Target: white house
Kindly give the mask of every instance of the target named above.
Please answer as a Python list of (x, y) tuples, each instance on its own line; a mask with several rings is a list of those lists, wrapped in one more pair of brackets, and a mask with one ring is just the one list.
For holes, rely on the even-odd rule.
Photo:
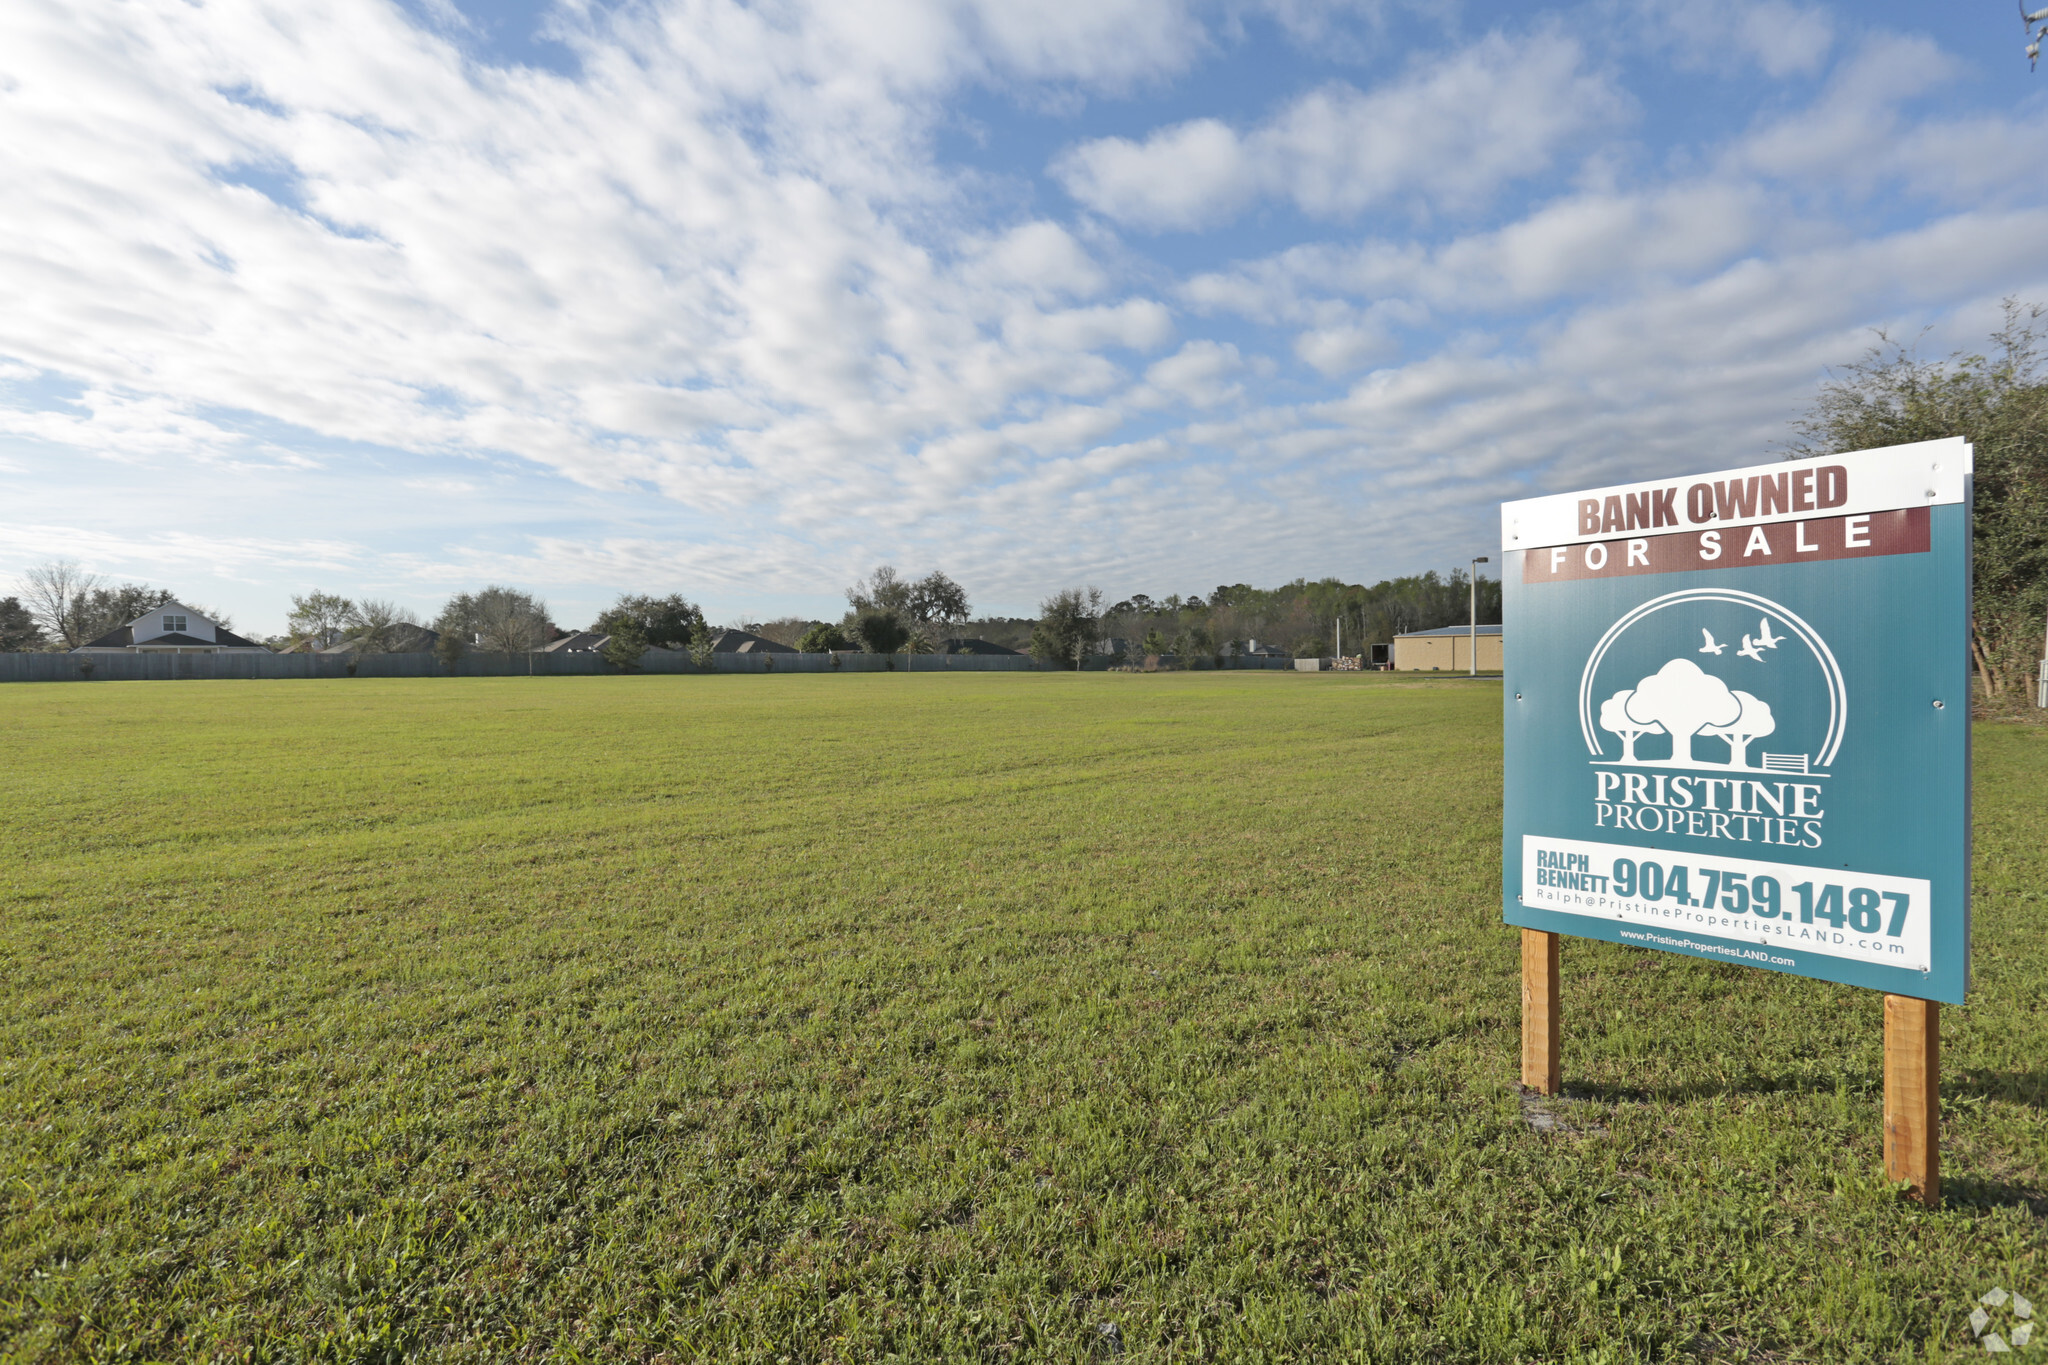
[(270, 653), (267, 647), (234, 634), (193, 609), (174, 601), (148, 611), (130, 623), (72, 650), (77, 653)]

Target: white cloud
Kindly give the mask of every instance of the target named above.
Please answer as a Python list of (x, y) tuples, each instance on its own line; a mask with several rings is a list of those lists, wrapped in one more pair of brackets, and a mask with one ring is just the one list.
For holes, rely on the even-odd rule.
[(25, 55), (0, 121), (0, 170), (23, 206), (0, 224), (0, 261), (36, 288), (0, 318), (0, 356), (89, 385), (91, 416), (45, 412), (10, 422), (18, 433), (93, 445), (121, 459), (219, 452), (249, 444), (201, 412), (249, 412), (333, 439), (443, 454), (506, 452), (602, 490), (645, 481), (683, 503), (732, 510), (801, 484), (848, 512), (899, 499), (921, 443), (1010, 416), (1019, 400), (1105, 392), (1123, 372), (1102, 350), (1156, 350), (1173, 336), (1171, 314), (1142, 296), (1060, 307), (1105, 294), (1109, 277), (1063, 226), (1035, 220), (983, 238), (918, 150), (932, 94), (977, 66), (1111, 85), (1186, 62), (1201, 34), (1178, 5), (1118, 1), (1063, 10), (906, 3), (885, 17), (834, 4), (780, 13), (714, 0), (685, 9), (646, 8), (575, 31), (584, 78), (477, 66), (385, 5), (189, 7), (162, 0), (79, 20), (58, 6), (10, 8), (0, 45)]
[(1110, 137), (1076, 145), (1054, 162), (1053, 173), (1077, 200), (1120, 222), (1149, 229), (1190, 229), (1228, 218), (1261, 196), (1286, 199), (1311, 216), (1339, 219), (1412, 196), (1422, 206), (1464, 208), (1489, 200), (1505, 183), (1542, 172), (1569, 141), (1589, 130), (1612, 126), (1627, 115), (1628, 102), (1603, 75), (1588, 70), (1581, 47), (1571, 38), (1548, 33), (1517, 40), (1495, 33), (1453, 56), (1418, 66), (1397, 80), (1365, 92), (1338, 82), (1298, 97), (1263, 124), (1243, 134), (1214, 119), (1197, 119), (1160, 130), (1141, 142)]
[(1143, 407), (1182, 403), (1197, 409), (1208, 409), (1240, 398), (1245, 390), (1234, 378), (1245, 365), (1236, 345), (1208, 340), (1189, 341), (1174, 354), (1152, 364), (1145, 373), (1144, 383), (1129, 396), (1133, 406)]
[(1925, 38), (1881, 35), (1867, 41), (1841, 65), (1821, 99), (1806, 110), (1763, 124), (1734, 150), (1740, 165), (1783, 179), (1834, 184), (1866, 185), (1901, 169), (1893, 155), (1901, 128), (1900, 104), (1958, 77), (1961, 63)]
[(1372, 361), (1390, 358), (1397, 352), (1397, 345), (1384, 330), (1372, 326), (1349, 324), (1309, 329), (1297, 335), (1294, 345), (1295, 355), (1325, 376), (1334, 376), (1352, 371)]
[[(55, 552), (215, 600), (247, 585), (259, 619), (291, 591), (356, 584), (415, 604), (491, 576), (538, 587), (571, 612), (623, 585), (832, 611), (838, 585), (882, 559), (943, 565), (992, 608), (1020, 609), (1071, 580), (1165, 593), (1229, 580), (1406, 570), (1485, 535), (1492, 500), (1651, 468), (1758, 457), (1871, 324), (1969, 326), (2004, 293), (2040, 288), (2041, 196), (2010, 171), (2041, 131), (2036, 105), (1959, 96), (1955, 59), (1929, 40), (1876, 34), (1839, 59), (1823, 12), (1770, 3), (1677, 12), (1703, 62), (1788, 77), (1752, 125), (1699, 146), (1663, 135), (1682, 103), (1635, 128), (1623, 77), (1650, 103), (1665, 69), (1597, 63), (1565, 20), (1520, 40), (1495, 34), (1362, 89), (1327, 81), (1235, 126), (1195, 101), (1152, 137), (1104, 139), (1092, 99), (1140, 99), (1259, 42), (1258, 11), (1316, 44), (1386, 64), (1371, 9), (1127, 0), (1021, 6), (986, 0), (670, 0), (562, 12), (576, 75), (492, 66), (459, 23), (424, 30), (383, 0), (72, 9), (40, 0), (0, 8), (0, 175), (10, 194), (0, 225), (0, 459), (9, 472), (0, 575)], [(1057, 166), (1090, 212), (1036, 200), (1032, 165), (942, 163), (944, 132), (972, 86), (1073, 121), (1078, 144)], [(1120, 238), (1118, 226), (1203, 225), (1273, 202), (1330, 225), (1327, 239), (1293, 243), (1263, 226), (1158, 244)], [(1051, 114), (995, 131), (1034, 146)], [(1854, 198), (1884, 189), (1884, 228)]]
[(1106, 138), (1082, 144), (1064, 154), (1051, 170), (1076, 199), (1116, 220), (1141, 227), (1193, 229), (1235, 213), (1260, 193), (1274, 172), (1258, 164), (1256, 149), (1225, 123), (1205, 117), (1155, 132), (1142, 143), (1123, 138)]
[(1671, 4), (1663, 0), (1640, 0), (1639, 11), (1659, 47), (1670, 51), (1682, 67), (1733, 70), (1752, 66), (1775, 78), (1809, 74), (1820, 68), (1833, 46), (1835, 37), (1833, 18), (1823, 7), (1787, 3), (1783, 0), (1722, 0), (1710, 5)]
[(996, 288), (1021, 288), (1047, 299), (1094, 296), (1108, 286), (1108, 276), (1080, 243), (1065, 228), (1051, 222), (1040, 220), (1023, 224), (983, 246), (978, 253), (986, 283)]

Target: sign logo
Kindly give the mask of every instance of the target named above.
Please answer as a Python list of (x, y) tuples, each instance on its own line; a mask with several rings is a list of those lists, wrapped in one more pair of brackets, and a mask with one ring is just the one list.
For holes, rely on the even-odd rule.
[(1596, 827), (1816, 848), (1822, 845), (1823, 783), (1844, 741), (1847, 696), (1840, 667), (1822, 636), (1798, 614), (1768, 597), (1730, 589), (1704, 588), (1669, 593), (1642, 603), (1613, 623), (1590, 652), (1579, 680), (1578, 717), (1595, 776)]

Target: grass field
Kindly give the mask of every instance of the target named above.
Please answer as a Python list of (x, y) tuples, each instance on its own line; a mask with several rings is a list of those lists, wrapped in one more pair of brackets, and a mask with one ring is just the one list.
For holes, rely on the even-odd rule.
[(16, 685), (0, 693), (0, 1220), (0, 1353), (24, 1360), (1904, 1360), (1977, 1356), (1964, 1318), (1995, 1283), (2048, 1302), (2048, 729), (1979, 727), (1976, 990), (1943, 1020), (1947, 1207), (1917, 1212), (1880, 1179), (1880, 1000), (1852, 989), (1579, 940), (1565, 943), (1568, 1097), (1540, 1132), (1516, 1089), (1518, 938), (1498, 921), (1499, 686), (1320, 674), (882, 676)]

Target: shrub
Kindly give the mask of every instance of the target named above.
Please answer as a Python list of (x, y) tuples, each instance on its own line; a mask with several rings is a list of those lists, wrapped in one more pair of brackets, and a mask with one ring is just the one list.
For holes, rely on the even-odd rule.
[(907, 641), (910, 632), (897, 612), (886, 608), (868, 608), (857, 613), (854, 629), (867, 653), (890, 655), (901, 649)]
[(691, 634), (688, 652), (694, 666), (701, 670), (711, 671), (715, 664), (715, 635), (707, 624), (699, 620)]
[(636, 620), (629, 616), (621, 615), (615, 621), (609, 638), (599, 652), (608, 664), (621, 671), (635, 671), (640, 667), (641, 659), (649, 645), (648, 638)]
[(828, 652), (852, 649), (854, 644), (838, 625), (820, 622), (811, 625), (796, 641), (796, 648), (802, 652)]

